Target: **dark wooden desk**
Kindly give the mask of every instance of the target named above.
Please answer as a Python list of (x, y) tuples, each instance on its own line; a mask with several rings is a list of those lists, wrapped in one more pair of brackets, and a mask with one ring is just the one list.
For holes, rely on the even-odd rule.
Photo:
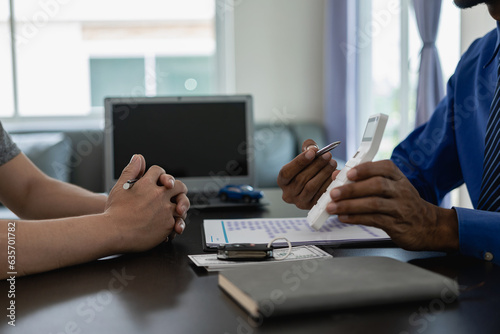
[(0, 324), (0, 333), (30, 333), (45, 334), (80, 333), (302, 333), (500, 333), (500, 267), (479, 260), (430, 252), (408, 252), (391, 246), (372, 248), (327, 248), (335, 256), (350, 256), (373, 255), (393, 257), (458, 279), (460, 285), (471, 286), (483, 284), (476, 288), (461, 294), (458, 302), (448, 303), (438, 300), (427, 302), (349, 310), (266, 320), (261, 323), (252, 322), (243, 311), (217, 287), (217, 274), (209, 274), (192, 266), (186, 255), (202, 253), (200, 225), (204, 218), (279, 217), (305, 216), (305, 212), (283, 203), (278, 190), (266, 191), (271, 205), (261, 210), (201, 211), (191, 211), (188, 227), (184, 234), (172, 243), (160, 246), (149, 252), (122, 256), (24, 278), (16, 278), (16, 327), (8, 326), (6, 314), (8, 285), (6, 281), (0, 282), (2, 313)]

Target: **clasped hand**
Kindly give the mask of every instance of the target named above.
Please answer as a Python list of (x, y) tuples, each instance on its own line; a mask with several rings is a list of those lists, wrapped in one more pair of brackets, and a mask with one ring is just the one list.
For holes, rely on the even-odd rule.
[[(153, 166), (145, 173), (146, 162), (142, 155), (134, 155), (128, 166), (127, 165), (110, 193), (105, 208), (105, 214), (110, 218), (111, 222), (119, 232), (122, 242), (120, 248), (124, 251), (143, 251), (155, 246), (162, 242), (173, 239), (176, 234), (181, 234), (185, 227), (185, 220), (190, 204), (187, 195), (187, 188), (182, 182), (167, 174), (161, 167)], [(140, 178), (131, 189), (123, 189), (123, 185), (128, 179)]]

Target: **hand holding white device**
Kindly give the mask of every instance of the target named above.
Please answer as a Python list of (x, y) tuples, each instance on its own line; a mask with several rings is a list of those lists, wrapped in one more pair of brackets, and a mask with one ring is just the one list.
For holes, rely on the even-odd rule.
[(345, 165), (336, 178), (329, 186), (325, 192), (309, 212), (307, 218), (310, 226), (317, 230), (321, 228), (330, 215), (327, 213), (326, 208), (327, 204), (331, 201), (330, 194), (331, 190), (344, 184), (351, 183), (347, 178), (346, 173), (352, 168), (364, 162), (371, 161), (378, 151), (388, 118), (388, 116), (384, 114), (377, 114), (369, 117), (365, 131), (362, 140), (362, 142), (358, 150), (354, 155)]

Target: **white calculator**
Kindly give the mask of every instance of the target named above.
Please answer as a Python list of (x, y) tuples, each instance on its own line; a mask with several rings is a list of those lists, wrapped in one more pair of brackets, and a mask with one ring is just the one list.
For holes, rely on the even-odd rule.
[(314, 229), (319, 230), (330, 216), (326, 211), (327, 204), (331, 201), (330, 192), (331, 190), (344, 184), (350, 183), (353, 181), (348, 181), (346, 174), (352, 168), (364, 162), (367, 162), (372, 160), (378, 151), (388, 119), (388, 116), (384, 114), (377, 114), (369, 117), (362, 139), (361, 145), (358, 150), (354, 155), (345, 165), (336, 178), (329, 186), (325, 192), (309, 212), (307, 218), (309, 225)]

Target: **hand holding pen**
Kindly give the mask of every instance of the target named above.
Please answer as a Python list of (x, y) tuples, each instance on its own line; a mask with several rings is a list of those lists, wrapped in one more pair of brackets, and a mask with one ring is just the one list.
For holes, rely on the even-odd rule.
[[(188, 199), (185, 193), (172, 198), (172, 202), (176, 204), (175, 212), (174, 217), (176, 221), (174, 230), (167, 237), (165, 241), (173, 240), (176, 234), (181, 234), (185, 227), (185, 221), (190, 204)], [(164, 172), (160, 174), (156, 183), (158, 187), (159, 186), (163, 187), (168, 190), (175, 190), (178, 183), (185, 188), (184, 184), (180, 181), (176, 181), (172, 175), (166, 174), (164, 170), (160, 168)], [(141, 174), (137, 175), (137, 177), (130, 179), (123, 183), (122, 188), (128, 191), (131, 191), (135, 184), (141, 179), (143, 172)], [(144, 159), (141, 155), (142, 161)]]
[(313, 140), (309, 139), (303, 142), (302, 148), (303, 152), (296, 157), (281, 169), (277, 180), (277, 184), (283, 191), (282, 197), (285, 202), (295, 204), (298, 208), (305, 209), (310, 209), (324, 192), (332, 181), (332, 173), (336, 171), (337, 163), (328, 152), (338, 146), (340, 142), (334, 142), (319, 150), (316, 143)]

